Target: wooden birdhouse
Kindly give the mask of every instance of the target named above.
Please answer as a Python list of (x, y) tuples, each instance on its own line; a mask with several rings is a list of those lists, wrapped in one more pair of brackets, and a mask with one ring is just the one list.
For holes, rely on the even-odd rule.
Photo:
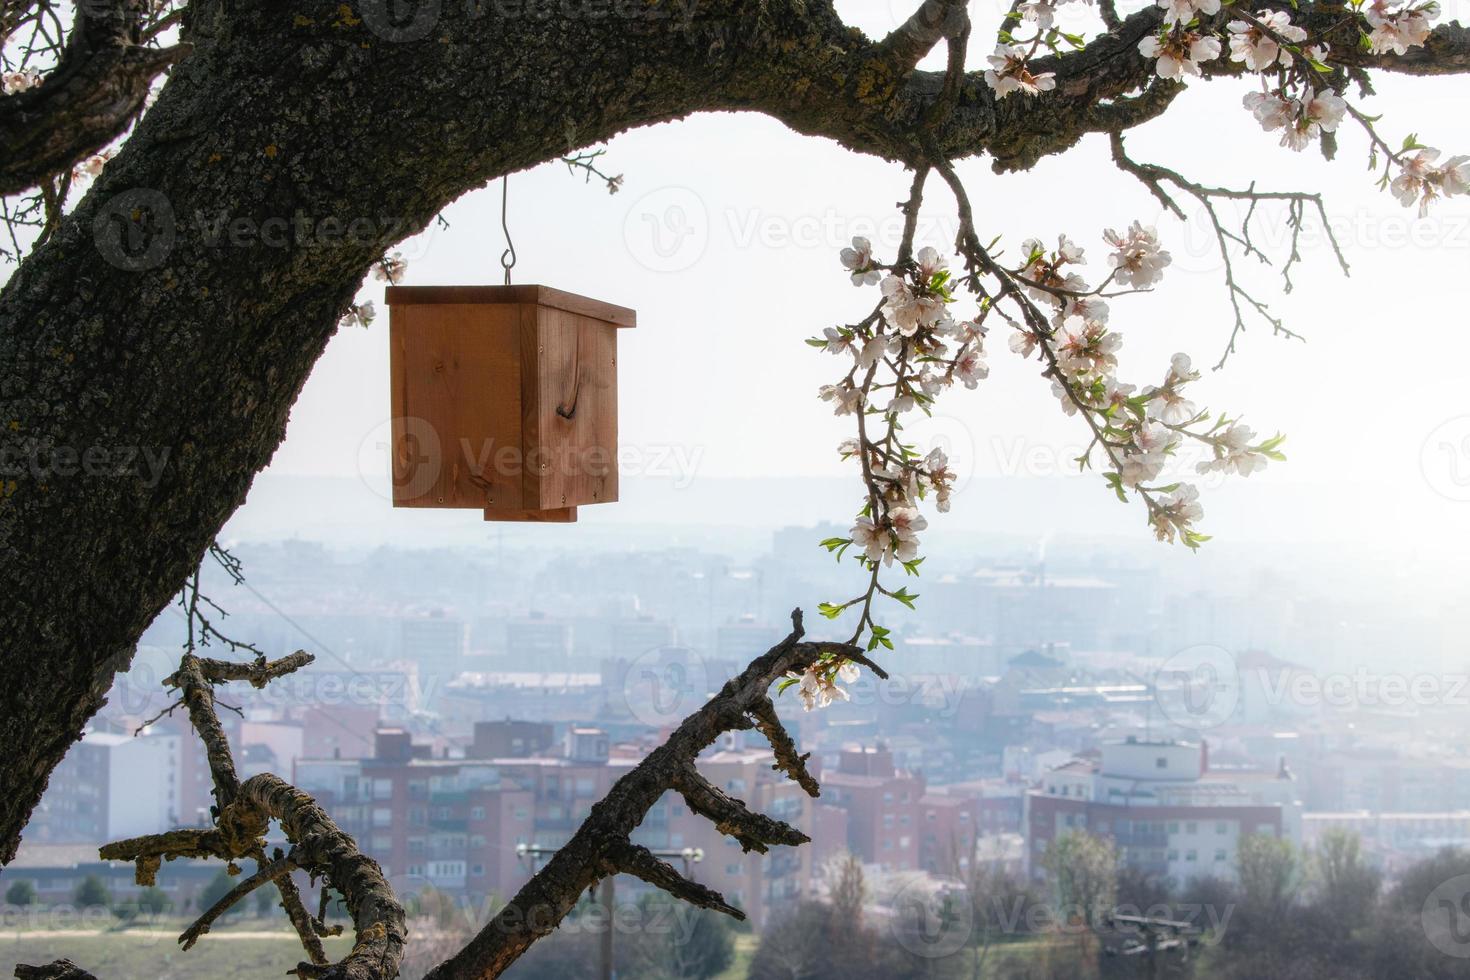
[(616, 359), (618, 329), (635, 327), (635, 311), (542, 286), (388, 287), (385, 295), (390, 310), (393, 506), (481, 509), (486, 520), (574, 522), (578, 506), (618, 500)]

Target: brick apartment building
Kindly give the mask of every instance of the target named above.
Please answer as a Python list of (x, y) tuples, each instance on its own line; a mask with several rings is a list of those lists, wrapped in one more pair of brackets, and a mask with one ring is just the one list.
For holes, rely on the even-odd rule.
[[(508, 721), (478, 723), (465, 757), (435, 755), (403, 730), (379, 730), (374, 755), (367, 759), (327, 758), (298, 760), (294, 776), (297, 785), (314, 795), (383, 867), (401, 893), (410, 894), (428, 886), (475, 900), (513, 894), (533, 872), (517, 845), (556, 847), (566, 841), (617, 779), (639, 761), (641, 753), (624, 755), (601, 729), (572, 726), (557, 749), (547, 751), (546, 727)], [(758, 927), (770, 911), (808, 893), (825, 852), (811, 848), (775, 848), (768, 854), (745, 853), (704, 818), (691, 813), (677, 794), (667, 794), (650, 810), (633, 840), (656, 849), (700, 849), (704, 855), (691, 874), (743, 908)], [(754, 809), (803, 828), (817, 826), (841, 840), (847, 834), (841, 812), (820, 806), (793, 783), (772, 770), (770, 750), (727, 748), (702, 757), (699, 768), (705, 777)]]
[(841, 749), (837, 770), (822, 775), (823, 795), (832, 804), (847, 812), (847, 839), (849, 849), (865, 863), (876, 865), (883, 871), (915, 871), (920, 869), (920, 800), (926, 791), (923, 776), (897, 769), (890, 749), (881, 742), (873, 746), (852, 746)]

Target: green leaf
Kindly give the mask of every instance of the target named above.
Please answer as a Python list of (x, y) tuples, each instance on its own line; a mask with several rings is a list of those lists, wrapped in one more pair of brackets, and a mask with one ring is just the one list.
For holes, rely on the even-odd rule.
[(829, 619), (834, 619), (841, 615), (843, 611), (847, 608), (847, 604), (835, 604), (827, 602), (823, 602), (819, 604), (819, 612), (825, 617)]

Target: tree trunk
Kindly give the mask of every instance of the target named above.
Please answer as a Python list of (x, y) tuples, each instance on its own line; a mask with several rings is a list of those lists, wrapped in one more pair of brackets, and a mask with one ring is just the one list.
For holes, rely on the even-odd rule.
[(280, 443), (291, 405), (368, 267), (392, 243), (423, 228), (448, 201), (500, 174), (524, 168), (634, 126), (675, 117), (709, 101), (711, 31), (611, 31), (606, 22), (472, 16), (448, 3), (425, 39), (393, 41), (380, 4), (357, 15), (335, 5), (194, 3), (191, 35), (197, 51), (176, 69), (158, 103), (56, 236), (21, 266), (0, 296), (0, 653), (6, 666), (0, 696), (0, 863), (8, 863), (52, 769), (102, 703), (116, 671), (126, 669), (141, 632), (170, 600)]

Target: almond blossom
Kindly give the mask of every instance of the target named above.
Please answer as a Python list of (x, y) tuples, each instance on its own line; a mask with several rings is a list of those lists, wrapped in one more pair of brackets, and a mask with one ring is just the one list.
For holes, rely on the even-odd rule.
[(825, 341), (824, 348), (828, 353), (839, 354), (852, 349), (852, 334), (832, 327), (827, 327), (822, 331)]
[(40, 75), (35, 69), (27, 69), (19, 71), (0, 73), (0, 94), (9, 95), (23, 92), (40, 85), (42, 80)]
[(978, 345), (969, 347), (960, 355), (955, 364), (955, 376), (964, 384), (967, 389), (974, 389), (978, 386), (978, 382), (988, 377), (989, 373), (989, 368), (984, 359), (983, 352)]
[(1282, 128), (1290, 124), (1293, 114), (1293, 103), (1273, 93), (1260, 91), (1247, 93), (1243, 98), (1243, 103), (1267, 132)]
[(834, 670), (824, 670), (821, 665), (812, 665), (800, 673), (788, 671), (786, 677), (796, 682), (804, 710), (827, 707), (836, 700), (849, 701), (849, 693), (838, 684), (839, 680), (848, 683), (856, 681), (860, 675), (857, 666), (849, 661), (843, 663)]
[(1177, 425), (1187, 423), (1195, 417), (1198, 410), (1193, 402), (1184, 397), (1182, 390), (1185, 384), (1198, 378), (1198, 373), (1193, 370), (1191, 360), (1187, 354), (1177, 352), (1173, 357), (1163, 385), (1157, 388), (1151, 387), (1144, 391), (1150, 414), (1168, 424)]
[(1029, 358), (1036, 349), (1038, 344), (1038, 338), (1035, 333), (1028, 330), (1018, 328), (1010, 337), (1008, 341), (1008, 346), (1011, 351), (1020, 355), (1024, 358)]
[(1250, 427), (1233, 422), (1214, 441), (1215, 459), (1197, 464), (1197, 471), (1203, 474), (1213, 471), (1228, 472), (1234, 471), (1243, 477), (1255, 471), (1266, 467), (1268, 456), (1257, 447), (1250, 446), (1256, 434)]
[(1053, 4), (1044, 0), (1031, 0), (1021, 4), (1018, 9), (1024, 20), (1035, 23), (1039, 29), (1045, 31), (1054, 26), (1056, 9)]
[(992, 55), (987, 58), (992, 67), (984, 72), (986, 84), (996, 92), (997, 97), (1002, 97), (1018, 91), (1028, 95), (1036, 95), (1043, 91), (1049, 91), (1055, 88), (1055, 75), (1051, 72), (1034, 75), (1026, 68), (1026, 52), (1018, 45), (999, 44)]
[(942, 318), (944, 311), (942, 298), (929, 293), (916, 290), (898, 276), (890, 275), (881, 280), (880, 287), (885, 298), (884, 315), (904, 337), (913, 336), (920, 328), (933, 326)]
[(866, 237), (856, 236), (852, 239), (851, 247), (843, 248), (839, 255), (841, 263), (850, 273), (851, 282), (855, 286), (869, 285), (878, 282), (881, 277), (881, 270), (876, 267), (873, 259), (871, 242)]
[(1243, 20), (1229, 21), (1231, 60), (1245, 63), (1247, 67), (1255, 71), (1265, 71), (1277, 64), (1288, 67), (1293, 61), (1293, 54), (1280, 44), (1278, 39), (1294, 43), (1305, 41), (1308, 35), (1305, 30), (1291, 23), (1289, 15), (1279, 11), (1267, 11), (1254, 14), (1260, 25)]
[(1179, 441), (1179, 437), (1160, 422), (1150, 421), (1138, 427), (1134, 433), (1132, 445), (1126, 449), (1120, 473), (1122, 484), (1127, 487), (1134, 487), (1157, 478), (1164, 466), (1168, 454)]
[(375, 264), (374, 271), (374, 278), (392, 284), (397, 284), (407, 267), (407, 261), (402, 257), (401, 252), (394, 251), (391, 255), (386, 255)]
[(918, 543), (918, 532), (927, 528), (927, 521), (915, 507), (898, 507), (889, 512), (889, 518), (896, 542), (891, 555), (885, 558), (885, 563), (895, 556), (902, 562), (910, 561), (917, 555)]
[(1079, 316), (1072, 316), (1066, 320), (1055, 338), (1055, 353), (1059, 369), (1068, 377), (1075, 381), (1089, 381), (1110, 376), (1116, 367), (1116, 351), (1121, 347), (1121, 335), (1108, 332), (1105, 324), (1085, 320)]
[(834, 414), (841, 416), (851, 414), (859, 409), (863, 402), (863, 392), (847, 383), (843, 384), (822, 386), (819, 390), (819, 394), (822, 400), (832, 402), (834, 406)]
[(370, 300), (360, 304), (354, 303), (348, 309), (339, 319), (338, 327), (359, 327), (366, 328), (370, 326), (375, 319), (376, 313), (374, 305)]
[(1065, 266), (1072, 264), (1085, 264), (1084, 251), (1066, 236), (1060, 235), (1057, 250), (1048, 255), (1038, 239), (1028, 239), (1022, 243), (1022, 251), (1028, 258), (1027, 263), (1019, 274), (1025, 282), (1028, 293), (1041, 301), (1054, 301), (1057, 292), (1080, 293), (1087, 289), (1087, 284), (1079, 274), (1065, 270)]
[(870, 562), (876, 562), (887, 558), (892, 542), (888, 530), (878, 527), (870, 517), (859, 517), (849, 531), (849, 535), (854, 545), (863, 551)]
[(1198, 489), (1190, 484), (1182, 484), (1173, 492), (1163, 497), (1151, 511), (1150, 520), (1159, 541), (1174, 542), (1177, 533), (1182, 534), (1187, 542), (1204, 540), (1204, 536), (1193, 533), (1193, 525), (1204, 516), (1203, 506), (1198, 501)]
[(1169, 79), (1177, 79), (1186, 74), (1200, 76), (1200, 65), (1218, 58), (1221, 53), (1221, 43), (1213, 36), (1177, 29), (1164, 35), (1151, 35), (1143, 39), (1138, 46), (1140, 53), (1147, 58), (1158, 58), (1155, 68), (1158, 77)]
[(1171, 264), (1172, 258), (1169, 252), (1161, 248), (1155, 228), (1133, 221), (1124, 237), (1110, 228), (1104, 232), (1104, 238), (1116, 249), (1110, 258), (1114, 276), (1121, 282), (1137, 289), (1146, 289), (1161, 280), (1164, 268)]
[(1442, 166), (1434, 166), (1441, 153), (1437, 149), (1424, 147), (1412, 156), (1399, 159), (1400, 173), (1391, 183), (1390, 188), (1395, 197), (1406, 207), (1420, 202), (1419, 215), (1424, 216), (1433, 200), (1440, 196), (1450, 197), (1466, 193), (1470, 188), (1470, 157), (1462, 155), (1451, 158)]
[(1186, 24), (1195, 19), (1197, 15), (1211, 16), (1219, 12), (1221, 5), (1220, 0), (1156, 0), (1157, 6), (1165, 10), (1164, 21), (1165, 25)]
[(1438, 14), (1438, 6), (1432, 2), (1394, 10), (1388, 0), (1375, 0), (1364, 12), (1364, 18), (1373, 29), (1367, 38), (1372, 54), (1382, 54), (1392, 52), (1397, 55), (1405, 55), (1410, 48), (1423, 46), (1431, 31), (1430, 20)]

